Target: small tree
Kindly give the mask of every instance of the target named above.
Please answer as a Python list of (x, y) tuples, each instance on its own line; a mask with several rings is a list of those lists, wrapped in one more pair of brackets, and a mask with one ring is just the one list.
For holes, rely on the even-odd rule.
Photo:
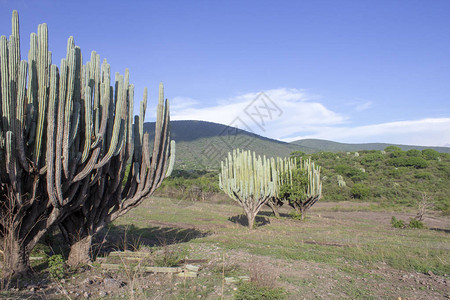
[(248, 220), (249, 229), (253, 229), (256, 216), (260, 209), (271, 198), (275, 196), (277, 177), (277, 173), (275, 167), (275, 160), (259, 156), (257, 158), (255, 152), (245, 151), (241, 151), (239, 149), (231, 151), (225, 161), (221, 161), (221, 172), (219, 175), (219, 186), (228, 196), (237, 202), (243, 208)]
[(320, 174), (320, 167), (316, 166), (314, 162), (309, 158), (306, 160), (300, 159), (299, 161), (288, 159), (277, 159), (277, 165), (279, 174), (279, 189), (277, 192), (277, 198), (288, 201), (289, 205), (295, 209), (297, 213), (301, 214), (301, 219), (303, 220), (306, 213), (322, 196), (322, 184)]

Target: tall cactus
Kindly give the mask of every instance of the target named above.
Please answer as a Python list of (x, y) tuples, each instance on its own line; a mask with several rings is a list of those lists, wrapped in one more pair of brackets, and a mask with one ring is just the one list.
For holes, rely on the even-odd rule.
[(315, 165), (314, 160), (313, 162), (310, 157), (305, 160), (301, 159), (297, 160), (290, 158), (277, 158), (276, 167), (279, 175), (275, 201), (288, 201), (288, 204), (294, 208), (301, 216), (302, 220), (303, 220), (307, 210), (321, 198), (322, 194), (322, 184), (320, 174), (320, 167)]
[(225, 160), (221, 162), (221, 172), (219, 175), (219, 184), (221, 189), (231, 198), (237, 202), (243, 208), (248, 220), (249, 229), (253, 229), (256, 216), (263, 205), (272, 197), (276, 196), (277, 184), (277, 172), (274, 166), (274, 160), (259, 156), (257, 158), (255, 152), (245, 151), (241, 151), (239, 149), (231, 151)]
[[(67, 56), (62, 59), (59, 68), (51, 62), (51, 54), (48, 50), (48, 30), (46, 24), (39, 25), (37, 34), (31, 34), (28, 62), (20, 59), (19, 15), (14, 10), (12, 20), (12, 34), (8, 40), (5, 35), (0, 37), (0, 82), (1, 86), (0, 161), (0, 235), (12, 242), (8, 249), (4, 249), (7, 259), (7, 267), (15, 273), (22, 273), (28, 269), (28, 254), (40, 238), (52, 224), (61, 222), (67, 236), (79, 234), (79, 228), (64, 226), (64, 219), (75, 219), (81, 214), (78, 224), (89, 225), (90, 235), (106, 224), (140, 203), (144, 197), (150, 194), (161, 184), (174, 157), (174, 144), (170, 143), (168, 102), (160, 99), (158, 106), (157, 132), (154, 145), (158, 145), (151, 157), (148, 142), (148, 135), (142, 132), (144, 115), (133, 125), (132, 114), (134, 87), (129, 82), (129, 72), (118, 76), (114, 87), (110, 82), (110, 67), (106, 60), (100, 66), (100, 57), (96, 52), (92, 52), (90, 61), (83, 65), (81, 51), (75, 44), (72, 36), (67, 41)], [(132, 161), (132, 169), (125, 189), (121, 188), (128, 159)]]

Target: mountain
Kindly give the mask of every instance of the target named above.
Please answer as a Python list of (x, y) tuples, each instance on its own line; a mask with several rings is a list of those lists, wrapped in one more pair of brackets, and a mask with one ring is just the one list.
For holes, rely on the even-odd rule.
[[(324, 151), (331, 152), (341, 152), (367, 150), (382, 150), (391, 145), (378, 143), (368, 144), (346, 144), (323, 140), (308, 139), (287, 143), (257, 135), (244, 130), (217, 123), (202, 121), (194, 121), (171, 121), (171, 138), (177, 142), (176, 151), (176, 168), (187, 169), (218, 169), (222, 160), (226, 157), (228, 152), (237, 148), (251, 150), (260, 155), (285, 157), (294, 151), (302, 151), (306, 153), (312, 153)], [(416, 146), (396, 145), (404, 150), (413, 149), (420, 149), (431, 148), (437, 151), (450, 153), (450, 148), (442, 147), (424, 147)], [(149, 132), (151, 140), (153, 138), (155, 122), (149, 122), (144, 124), (144, 131)]]
[[(258, 155), (275, 156), (287, 156), (294, 151), (301, 151), (311, 153), (307, 148), (301, 146), (272, 139), (251, 133), (247, 131), (216, 123), (201, 121), (171, 121), (171, 139), (176, 140), (176, 168), (190, 169), (195, 168), (218, 169), (222, 160), (227, 156), (227, 153), (237, 148), (255, 151)], [(154, 132), (154, 122), (144, 124), (144, 130), (150, 133), (151, 139)]]
[(396, 146), (400, 148), (405, 151), (412, 149), (422, 150), (427, 149), (433, 149), (439, 152), (446, 153), (450, 153), (450, 147), (431, 147), (408, 145), (395, 144), (381, 143), (374, 143), (354, 144), (334, 142), (333, 141), (317, 139), (303, 139), (301, 140), (294, 141), (290, 144), (298, 145), (303, 147), (309, 149), (314, 152), (320, 151), (329, 152), (350, 152), (366, 150), (383, 150), (389, 146)]

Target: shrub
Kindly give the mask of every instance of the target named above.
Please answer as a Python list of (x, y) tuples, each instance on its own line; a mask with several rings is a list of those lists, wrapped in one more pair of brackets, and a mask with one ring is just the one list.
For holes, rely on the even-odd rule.
[(179, 265), (181, 261), (185, 256), (184, 252), (178, 248), (170, 247), (165, 243), (168, 243), (164, 240), (163, 240), (159, 242), (163, 243), (162, 244), (162, 252), (153, 259), (155, 265), (159, 267), (174, 267)]
[(425, 228), (424, 223), (414, 218), (411, 218), (408, 225), (408, 228), (415, 229), (423, 229)]
[(273, 288), (259, 285), (255, 283), (251, 282), (242, 282), (238, 287), (235, 297), (236, 300), (257, 300), (261, 299), (268, 300), (286, 299), (286, 295), (285, 291), (281, 288)]
[(351, 189), (351, 196), (356, 199), (364, 199), (368, 197), (370, 193), (370, 188), (367, 186), (361, 183), (355, 183)]
[(390, 152), (401, 151), (403, 150), (399, 147), (395, 146), (389, 146), (384, 149), (385, 152)]
[(289, 214), (292, 219), (297, 220), (302, 220), (302, 214), (294, 210), (292, 210)]
[(405, 152), (401, 150), (397, 151), (395, 151), (391, 152), (389, 156), (393, 158), (398, 157), (404, 157), (406, 153), (407, 152)]
[(65, 265), (64, 260), (61, 254), (56, 254), (58, 255), (53, 255), (49, 257), (48, 262), (48, 267), (49, 275), (52, 279), (57, 280), (64, 278), (65, 274)]
[(420, 157), (397, 157), (389, 159), (388, 163), (396, 167), (413, 167), (418, 169), (422, 168), (426, 168), (428, 166), (428, 162), (424, 159)]
[(438, 159), (440, 155), (439, 152), (436, 151), (432, 149), (424, 149), (423, 151), (422, 149), (422, 154), (425, 159), (430, 160), (436, 160)]
[(366, 155), (362, 158), (361, 163), (362, 164), (366, 166), (377, 166), (381, 163), (380, 162), (384, 160), (384, 156), (380, 153), (371, 153)]
[(340, 164), (342, 165), (338, 165), (334, 168), (338, 174), (340, 174), (350, 178), (354, 181), (361, 181), (367, 178), (367, 174), (360, 169), (355, 168), (348, 165)]
[(395, 218), (395, 217), (394, 215), (391, 219), (391, 221), (392, 227), (397, 228), (405, 228), (405, 223), (401, 220)]
[(355, 172), (355, 174), (350, 177), (354, 182), (359, 182), (364, 180), (368, 178), (368, 177), (367, 173), (366, 173), (361, 170), (357, 170), (357, 172)]
[(406, 152), (406, 155), (410, 157), (422, 157), (422, 152), (419, 150), (415, 149), (411, 149)]
[(408, 225), (405, 225), (404, 221), (395, 218), (395, 216), (393, 216), (391, 220), (391, 223), (394, 228), (400, 228), (419, 229), (424, 229), (425, 227), (424, 223), (414, 218), (411, 218)]

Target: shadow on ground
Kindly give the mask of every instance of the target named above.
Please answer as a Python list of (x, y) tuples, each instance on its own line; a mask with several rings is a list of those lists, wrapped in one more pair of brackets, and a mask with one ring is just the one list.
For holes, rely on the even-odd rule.
[[(257, 214), (269, 217), (275, 217), (274, 213), (270, 211), (261, 211)], [(291, 218), (292, 216), (290, 214), (286, 213), (281, 213), (281, 212), (279, 213), (281, 218)]]
[[(248, 220), (246, 216), (244, 215), (235, 215), (237, 216), (229, 217), (228, 220), (234, 223), (239, 224), (243, 226), (248, 226)], [(270, 224), (270, 219), (262, 216), (256, 216), (255, 221), (255, 226), (258, 227)]]
[(444, 233), (450, 234), (450, 229), (436, 228), (430, 228), (430, 230), (442, 232), (446, 232)]
[(111, 225), (98, 234), (96, 240), (94, 253), (98, 252), (98, 255), (102, 255), (110, 253), (112, 251), (125, 251), (123, 250), (136, 251), (143, 247), (158, 247), (187, 242), (193, 239), (204, 237), (210, 235), (210, 233), (191, 228), (161, 227), (154, 226), (156, 227), (139, 228), (133, 225)]

